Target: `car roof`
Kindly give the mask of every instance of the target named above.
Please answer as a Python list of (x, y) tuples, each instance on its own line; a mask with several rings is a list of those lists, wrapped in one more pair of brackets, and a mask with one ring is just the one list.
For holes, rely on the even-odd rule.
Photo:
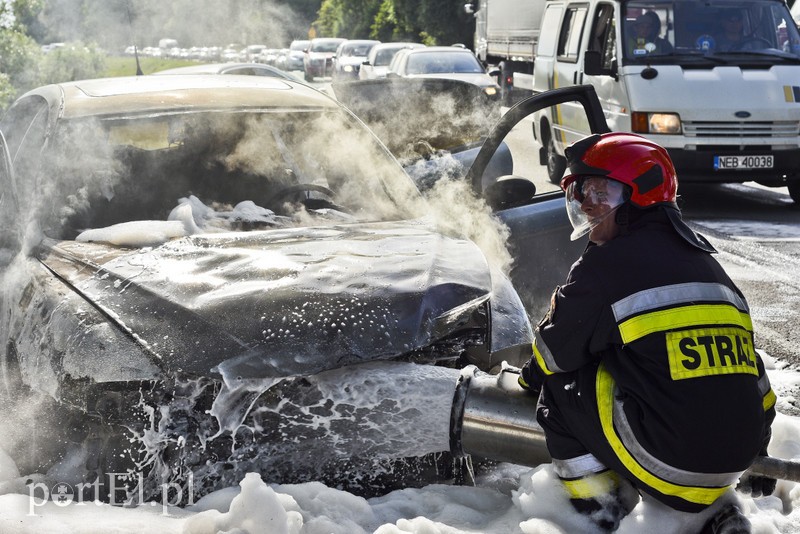
[(118, 115), (125, 113), (180, 112), (199, 110), (294, 108), (336, 108), (340, 105), (323, 93), (302, 83), (272, 77), (241, 75), (166, 75), (105, 78), (68, 82), (40, 87), (29, 92), (25, 95), (40, 94), (53, 104), (62, 104), (53, 100), (63, 96), (63, 117), (74, 118), (89, 116)]
[(432, 52), (455, 53), (460, 53), (464, 54), (467, 53), (474, 56), (474, 54), (471, 50), (460, 47), (448, 46), (429, 46), (425, 47), (410, 48), (408, 53), (423, 53)]
[(223, 62), (225, 63), (211, 63), (178, 67), (155, 72), (150, 74), (156, 75), (175, 74), (227, 74), (229, 70), (252, 69), (260, 71), (267, 71), (276, 77), (283, 78), (292, 79), (292, 76), (277, 68), (261, 63)]
[(411, 42), (383, 42), (375, 46), (385, 49), (398, 48), (424, 48), (427, 46), (421, 43)]

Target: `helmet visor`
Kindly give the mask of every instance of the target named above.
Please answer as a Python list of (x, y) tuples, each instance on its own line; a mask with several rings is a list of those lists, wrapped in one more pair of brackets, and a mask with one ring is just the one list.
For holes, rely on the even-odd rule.
[(585, 235), (615, 212), (618, 207), (625, 201), (624, 191), (625, 187), (622, 183), (599, 176), (579, 176), (567, 186), (566, 195), (567, 212), (573, 229), (570, 239), (574, 241)]

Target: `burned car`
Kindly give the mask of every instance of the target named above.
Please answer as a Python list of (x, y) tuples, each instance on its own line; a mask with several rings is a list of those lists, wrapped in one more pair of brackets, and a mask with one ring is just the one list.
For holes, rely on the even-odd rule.
[[(367, 363), (379, 375), (381, 361), (455, 369), (471, 364), (490, 373), (506, 361), (518, 365), (527, 358), (532, 333), (526, 303), (560, 277), (577, 252), (566, 246), (530, 261), (521, 253), (511, 271), (471, 240), (436, 220), (433, 209), (385, 146), (348, 110), (329, 97), (301, 83), (267, 77), (166, 75), (81, 81), (40, 87), (19, 98), (0, 121), (4, 141), (2, 169), (3, 277), (1, 328), (5, 350), (0, 361), (2, 401), (8, 413), (38, 411), (30, 428), (23, 421), (3, 439), (6, 450), (20, 451), (19, 468), (35, 473), (56, 469), (63, 482), (68, 467), (73, 482), (103, 480), (109, 474), (128, 473), (128, 489), (191, 481), (195, 496), (238, 481), (244, 472), (257, 471), (274, 482), (324, 480), (363, 494), (379, 491), (392, 476), (422, 481), (419, 470), (394, 471), (367, 451), (355, 458), (340, 449), (346, 429), (319, 422), (334, 410), (309, 378), (344, 368), (351, 377)], [(529, 252), (569, 233), (562, 199), (556, 194), (535, 198), (514, 202), (493, 201), (497, 214), (486, 210), (480, 228), (503, 220), (518, 241), (510, 248)], [(490, 198), (531, 190), (510, 187), (507, 179)], [(516, 275), (522, 283), (518, 292), (511, 280)], [(554, 275), (531, 276), (543, 268)], [(478, 154), (479, 167), (491, 156)]]

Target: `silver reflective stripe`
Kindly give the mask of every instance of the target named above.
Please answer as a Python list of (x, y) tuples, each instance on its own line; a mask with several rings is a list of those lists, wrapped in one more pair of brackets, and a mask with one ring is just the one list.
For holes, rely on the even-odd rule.
[(556, 363), (552, 354), (541, 336), (540, 332), (537, 328), (534, 333), (534, 340), (535, 348), (543, 358), (548, 370), (553, 373), (557, 373), (564, 372)]
[(717, 283), (683, 283), (649, 289), (637, 292), (611, 305), (616, 321), (620, 322), (627, 318), (649, 310), (695, 302), (722, 302), (731, 304), (741, 311), (750, 313), (747, 303), (735, 292), (727, 286)]
[(560, 478), (567, 479), (573, 479), (587, 476), (608, 469), (593, 455), (588, 453), (584, 455), (564, 460), (554, 459), (552, 461), (554, 471)]
[(759, 391), (762, 397), (768, 393), (771, 389), (771, 385), (766, 372), (759, 378), (758, 383)]
[(697, 487), (722, 487), (734, 484), (739, 478), (743, 472), (714, 473), (702, 473), (686, 471), (669, 465), (650, 454), (637, 440), (630, 426), (624, 411), (622, 401), (616, 398), (616, 389), (613, 407), (613, 419), (615, 428), (623, 444), (638, 463), (648, 471), (661, 479), (674, 484)]

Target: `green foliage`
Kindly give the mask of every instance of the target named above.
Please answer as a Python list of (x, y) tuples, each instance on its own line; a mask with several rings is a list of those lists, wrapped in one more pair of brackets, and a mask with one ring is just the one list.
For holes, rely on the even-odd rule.
[(428, 45), (461, 43), (471, 46), (474, 28), (472, 17), (466, 14), (463, 8), (464, 0), (323, 0), (314, 25), (319, 36), (354, 38), (372, 38), (385, 41), (409, 40), (422, 42)]
[[(130, 76), (136, 74), (136, 62), (133, 57), (113, 56), (108, 56), (105, 61), (105, 70), (98, 75), (101, 77), (107, 77)], [(163, 58), (156, 58), (144, 57), (140, 59), (140, 64), (143, 74), (149, 74), (163, 70), (197, 64), (197, 62), (192, 60)]]
[(45, 84), (83, 79), (96, 78), (105, 68), (105, 61), (106, 55), (93, 46), (86, 46), (79, 42), (66, 44), (62, 47), (54, 49), (44, 55), (40, 65), (40, 83)]
[[(0, 0), (0, 109), (4, 109), (21, 93), (41, 84), (101, 76), (128, 75), (137, 72), (133, 58), (114, 58), (126, 45), (155, 46), (161, 37), (177, 38), (181, 46), (222, 45), (243, 39), (248, 43), (263, 42), (269, 46), (287, 46), (292, 39), (305, 38), (313, 23), (317, 36), (377, 39), (383, 41), (418, 41), (429, 45), (461, 43), (471, 46), (474, 21), (463, 10), (464, 0), (239, 0), (229, 3), (213, 0), (82, 0)], [(142, 72), (147, 73), (191, 63), (186, 61), (142, 57)], [(54, 41), (70, 43), (44, 54), (40, 46)], [(83, 45), (91, 40), (110, 52), (107, 58), (98, 47)]]
[(16, 96), (34, 87), (39, 85), (39, 63), (41, 56), (40, 48), (30, 37), (16, 30), (6, 29), (0, 29), (0, 70), (3, 74), (3, 78), (0, 82), (0, 107), (6, 108)]

